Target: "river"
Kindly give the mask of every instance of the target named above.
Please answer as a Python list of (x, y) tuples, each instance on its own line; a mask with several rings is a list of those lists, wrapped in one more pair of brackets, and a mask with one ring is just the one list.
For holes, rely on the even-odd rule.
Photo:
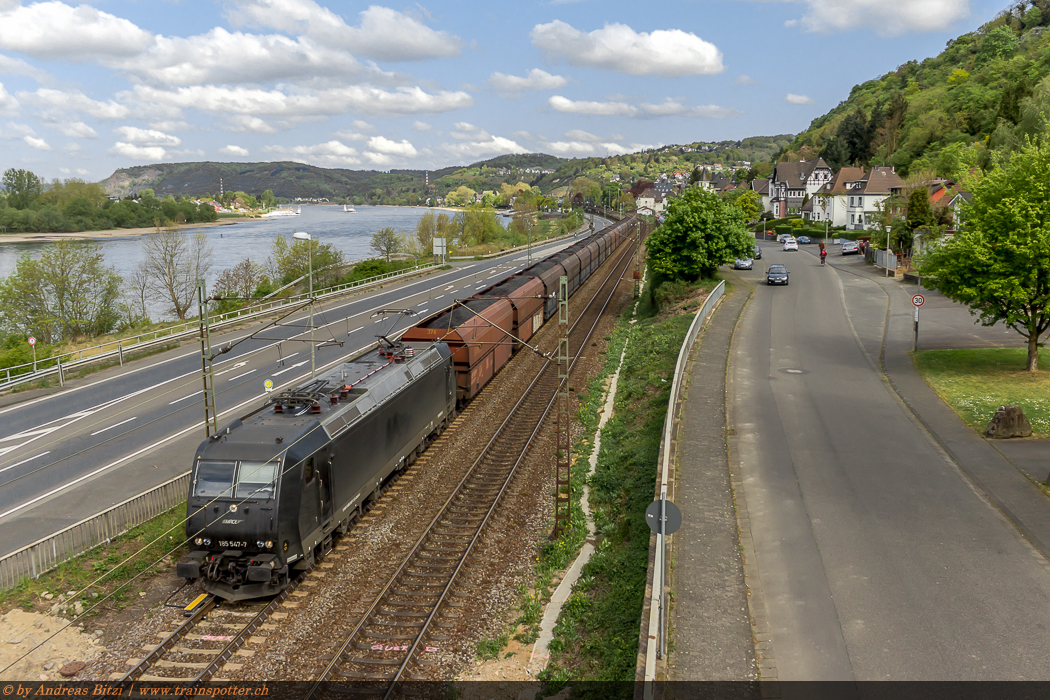
[[(355, 213), (344, 212), (343, 206), (302, 206), (301, 215), (241, 221), (225, 226), (204, 228), (214, 251), (213, 265), (208, 279), (209, 287), (223, 270), (233, 267), (247, 256), (261, 265), (270, 256), (273, 242), (279, 234), (288, 237), (295, 231), (307, 231), (317, 241), (330, 245), (343, 253), (344, 259), (351, 260), (371, 257), (370, 246), (372, 236), (381, 228), (388, 227), (413, 233), (422, 214), (432, 210), (418, 207), (358, 206)], [(107, 264), (122, 276), (130, 275), (142, 258), (142, 236), (99, 240)], [(47, 243), (0, 243), (0, 277), (6, 277), (14, 271), (18, 257), (27, 252), (36, 257)], [(191, 233), (194, 229), (186, 228), (185, 233)]]

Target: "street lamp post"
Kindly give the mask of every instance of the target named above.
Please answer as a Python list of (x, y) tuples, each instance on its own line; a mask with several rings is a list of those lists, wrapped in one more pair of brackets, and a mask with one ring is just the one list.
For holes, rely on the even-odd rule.
[(314, 304), (313, 295), (312, 260), (312, 238), (310, 233), (298, 231), (293, 233), (293, 238), (307, 241), (308, 251), (309, 288), (310, 310), (309, 320), (310, 328), (310, 349), (311, 371), (311, 379), (315, 378), (315, 355), (313, 305)]

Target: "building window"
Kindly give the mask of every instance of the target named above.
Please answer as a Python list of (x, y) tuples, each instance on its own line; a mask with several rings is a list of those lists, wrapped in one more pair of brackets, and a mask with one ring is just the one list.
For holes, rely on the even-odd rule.
[(851, 214), (851, 224), (855, 224), (855, 215)]

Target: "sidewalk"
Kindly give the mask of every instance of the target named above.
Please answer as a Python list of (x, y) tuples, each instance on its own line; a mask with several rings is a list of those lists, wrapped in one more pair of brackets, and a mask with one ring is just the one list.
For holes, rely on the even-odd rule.
[[(911, 296), (915, 288), (880, 276), (874, 267), (858, 268), (848, 266), (851, 273), (868, 275), (886, 291), (890, 300), (889, 322), (881, 364), (891, 386), (932, 437), (991, 503), (1000, 509), (1044, 557), (1050, 558), (1050, 502), (1031, 478), (1046, 478), (1041, 474), (1029, 474), (1024, 470), (1050, 470), (1050, 444), (1044, 441), (987, 441), (963, 422), (922, 378), (910, 356), (913, 329)], [(973, 347), (971, 334), (959, 333), (960, 347)], [(922, 331), (920, 326), (920, 347), (922, 347)], [(943, 334), (939, 346), (945, 343)]]
[(683, 525), (673, 537), (671, 586), (674, 601), (669, 617), (673, 653), (668, 658), (668, 678), (673, 681), (757, 680), (756, 666), (726, 448), (726, 367), (734, 328), (748, 297), (748, 288), (738, 281), (721, 303), (694, 345), (690, 366), (685, 371), (690, 380), (682, 404), (676, 444), (675, 501), (683, 513)]

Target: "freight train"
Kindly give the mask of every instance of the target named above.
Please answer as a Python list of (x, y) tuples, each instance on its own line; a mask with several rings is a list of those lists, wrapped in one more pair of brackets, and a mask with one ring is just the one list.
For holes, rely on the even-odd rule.
[(567, 276), (570, 296), (638, 226), (631, 218), (604, 229), (449, 308), (422, 320), (394, 341), (381, 336), (377, 348), (343, 363), (297, 387), (271, 396), (265, 405), (220, 429), (197, 447), (191, 476), (186, 531), (192, 549), (177, 565), (177, 575), (190, 580), (203, 579), (205, 590), (229, 601), (274, 595), (286, 587), (300, 570), (308, 570), (332, 547), (333, 536), (344, 531), (391, 474), (410, 465), (451, 422), (461, 406), (474, 397), (557, 310), (559, 277)]

